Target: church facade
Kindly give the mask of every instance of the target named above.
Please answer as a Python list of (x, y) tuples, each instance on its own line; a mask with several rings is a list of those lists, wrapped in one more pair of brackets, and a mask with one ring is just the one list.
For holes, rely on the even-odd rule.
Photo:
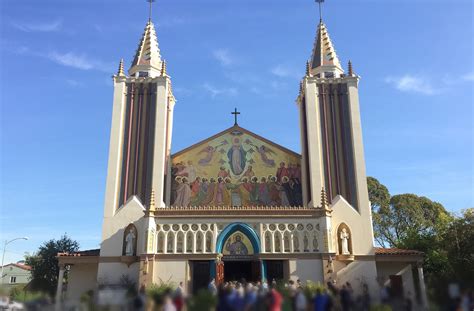
[(131, 280), (139, 287), (164, 282), (182, 283), (190, 293), (204, 287), (213, 277), (218, 282), (244, 279), (248, 281), (296, 280), (338, 284), (351, 283), (357, 293), (367, 286), (373, 297), (377, 297), (381, 287), (389, 283), (399, 288), (401, 295), (410, 295), (426, 305), (426, 299), (421, 264), (423, 257), (420, 252), (394, 249), (381, 249), (374, 246), (371, 211), (367, 187), (358, 94), (359, 77), (355, 74), (350, 63), (344, 71), (324, 23), (319, 23), (311, 57), (307, 64), (296, 101), (299, 114), (301, 152), (297, 153), (255, 134), (237, 124), (183, 150), (172, 154), (171, 145), (175, 99), (165, 62), (161, 56), (154, 25), (150, 19), (146, 26), (131, 66), (126, 75), (122, 61), (114, 78), (113, 108), (101, 244), (100, 249), (68, 254), (58, 254), (61, 281), (66, 268), (69, 274), (67, 287), (59, 282), (57, 296), (59, 300), (77, 301), (85, 291), (118, 288), (124, 278)]

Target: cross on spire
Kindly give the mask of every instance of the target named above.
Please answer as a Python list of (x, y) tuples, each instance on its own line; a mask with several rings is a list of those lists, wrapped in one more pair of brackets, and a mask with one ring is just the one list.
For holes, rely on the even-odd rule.
[(319, 9), (320, 21), (322, 21), (322, 2), (323, 4), (324, 0), (315, 0), (315, 3), (316, 1), (319, 5)]
[(233, 113), (235, 120), (234, 126), (237, 126), (238, 124), (237, 119), (239, 114), (242, 114), (236, 110), (238, 109), (236, 107), (234, 111), (235, 112), (231, 112), (232, 115)]
[(149, 2), (149, 21), (151, 21), (152, 15), (152, 3), (156, 1), (154, 0), (147, 0), (145, 1)]

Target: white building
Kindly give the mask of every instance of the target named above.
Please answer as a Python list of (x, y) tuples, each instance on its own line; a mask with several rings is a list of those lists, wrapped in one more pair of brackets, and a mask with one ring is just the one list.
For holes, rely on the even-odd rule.
[(31, 267), (27, 265), (20, 263), (11, 263), (4, 266), (2, 270), (3, 274), (1, 277), (1, 288), (9, 290), (16, 286), (22, 285), (26, 285), (30, 282), (31, 272)]
[[(417, 293), (421, 302), (427, 304), (421, 266), (422, 254), (415, 251), (374, 248), (371, 210), (367, 188), (358, 91), (359, 78), (354, 72), (350, 63), (345, 73), (324, 23), (320, 21), (311, 57), (296, 100), (300, 114), (301, 154), (291, 151), (241, 127), (237, 124), (186, 149), (172, 154), (171, 145), (175, 99), (165, 62), (161, 57), (154, 26), (150, 19), (146, 25), (131, 67), (125, 74), (122, 60), (114, 79), (113, 110), (101, 249), (72, 254), (60, 254), (61, 276), (66, 266), (70, 267), (68, 288), (64, 293), (60, 282), (57, 292), (67, 300), (77, 300), (87, 290), (97, 290), (100, 285), (117, 286), (124, 275), (135, 281), (138, 287), (169, 280), (177, 283), (182, 281), (190, 292), (206, 285), (213, 276), (218, 281), (245, 278), (250, 281), (279, 279), (341, 284), (350, 281), (357, 294), (366, 284), (373, 297), (377, 297), (381, 286), (390, 281), (395, 291)], [(418, 282), (414, 282), (414, 274), (418, 274)]]

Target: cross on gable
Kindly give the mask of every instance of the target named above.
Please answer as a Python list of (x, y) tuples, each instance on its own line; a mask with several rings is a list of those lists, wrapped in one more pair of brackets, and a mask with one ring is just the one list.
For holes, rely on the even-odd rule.
[(234, 126), (235, 124), (235, 126), (238, 125), (237, 119), (239, 114), (241, 113), (237, 111), (237, 108), (235, 108), (234, 112), (231, 112), (232, 115), (233, 113), (235, 120)]

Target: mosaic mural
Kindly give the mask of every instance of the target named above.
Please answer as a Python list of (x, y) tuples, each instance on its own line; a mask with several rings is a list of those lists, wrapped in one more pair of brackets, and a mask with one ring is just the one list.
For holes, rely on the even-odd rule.
[(223, 255), (236, 255), (234, 256), (243, 255), (253, 255), (254, 251), (253, 247), (250, 241), (246, 235), (239, 231), (237, 231), (230, 235), (224, 244)]
[(302, 206), (301, 171), (299, 155), (255, 136), (248, 132), (234, 128), (230, 131), (199, 144), (172, 157), (172, 192), (171, 203), (175, 206), (272, 206)]

